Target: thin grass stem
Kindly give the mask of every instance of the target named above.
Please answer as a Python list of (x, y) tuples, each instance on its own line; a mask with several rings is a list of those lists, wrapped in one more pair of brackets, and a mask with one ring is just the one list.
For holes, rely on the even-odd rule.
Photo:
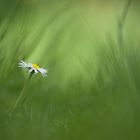
[(31, 72), (28, 79), (27, 80), (24, 85), (23, 88), (20, 93), (15, 103), (12, 108), (9, 112), (9, 114), (12, 114), (19, 104), (21, 101), (22, 103), (22, 99), (24, 99), (24, 93), (26, 89), (33, 74), (33, 72)]

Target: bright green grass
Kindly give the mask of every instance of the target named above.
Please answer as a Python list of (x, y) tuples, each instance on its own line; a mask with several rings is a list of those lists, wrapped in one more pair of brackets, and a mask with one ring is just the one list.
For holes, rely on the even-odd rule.
[[(50, 0), (34, 0), (30, 1), (26, 0), (11, 0), (0, 0), (0, 74), (0, 140), (136, 140), (140, 139), (140, 84), (140, 57), (139, 40), (140, 30), (139, 6), (137, 1), (133, 1), (128, 11), (123, 30), (119, 30), (118, 25), (118, 21), (125, 6), (125, 2), (109, 0), (105, 2), (85, 0), (68, 0), (64, 1)], [(11, 117), (8, 114), (8, 110), (12, 107), (20, 93), (29, 74), (18, 68), (18, 62), (22, 59), (28, 62), (36, 63), (45, 68), (48, 68), (48, 78), (43, 78), (38, 74), (32, 78), (25, 92), (28, 95), (24, 103), (19, 105), (14, 111)], [(122, 41), (120, 37), (124, 37)]]

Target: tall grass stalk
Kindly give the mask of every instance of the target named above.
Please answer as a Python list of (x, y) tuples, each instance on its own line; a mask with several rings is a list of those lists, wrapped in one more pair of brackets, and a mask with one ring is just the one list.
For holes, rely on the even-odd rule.
[(118, 23), (118, 44), (120, 49), (121, 47), (121, 50), (124, 46), (124, 34), (123, 36), (125, 21), (126, 21), (126, 17), (127, 17), (130, 6), (132, 2), (132, 0), (128, 0), (125, 5), (120, 17), (119, 16)]

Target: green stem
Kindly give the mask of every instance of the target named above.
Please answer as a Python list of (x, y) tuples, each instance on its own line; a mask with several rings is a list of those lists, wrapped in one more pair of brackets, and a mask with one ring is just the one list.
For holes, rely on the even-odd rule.
[(25, 89), (26, 89), (29, 82), (33, 74), (33, 72), (31, 72), (28, 79), (24, 85), (24, 86), (21, 92), (20, 93), (20, 94), (17, 99), (11, 111), (8, 111), (11, 113), (16, 109), (19, 103), (23, 97)]

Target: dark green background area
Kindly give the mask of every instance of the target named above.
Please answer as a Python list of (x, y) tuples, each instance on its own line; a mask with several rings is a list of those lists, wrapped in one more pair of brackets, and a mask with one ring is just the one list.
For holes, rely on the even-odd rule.
[[(116, 0), (28, 0), (0, 0), (0, 140), (140, 140), (140, 134), (139, 132), (140, 128), (140, 42), (139, 38), (140, 34), (140, 2), (137, 0), (128, 1)], [(9, 109), (12, 108), (20, 94), (24, 85), (28, 78), (29, 74), (28, 72), (18, 68), (18, 63), (21, 59), (27, 62), (36, 63), (40, 66), (48, 69), (48, 76), (44, 78), (39, 74), (33, 76), (25, 89), (26, 100), (17, 106), (13, 112), (9, 116)]]

